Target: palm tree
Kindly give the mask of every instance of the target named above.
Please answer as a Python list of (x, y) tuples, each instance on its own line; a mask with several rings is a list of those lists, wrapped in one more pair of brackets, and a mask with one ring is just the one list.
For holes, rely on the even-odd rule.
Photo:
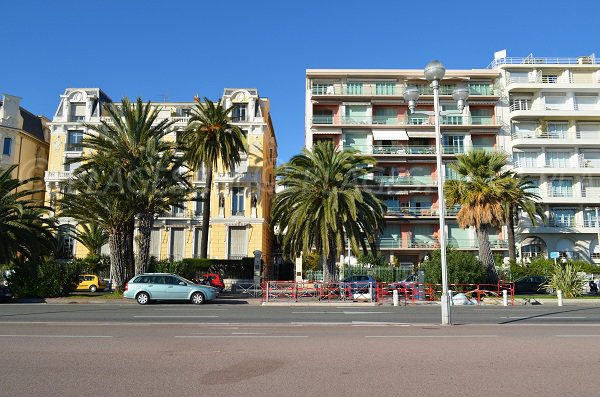
[(230, 115), (233, 108), (225, 108), (221, 102), (213, 102), (204, 97), (204, 103), (197, 104), (190, 119), (188, 126), (181, 136), (181, 141), (185, 151), (188, 163), (196, 170), (200, 170), (203, 165), (207, 176), (202, 199), (203, 203), (201, 247), (200, 252), (201, 258), (207, 258), (208, 252), (208, 237), (209, 229), (213, 171), (221, 164), (224, 171), (230, 170), (240, 163), (242, 153), (246, 153), (246, 141), (243, 131), (237, 126), (232, 124)]
[(0, 168), (0, 264), (7, 264), (18, 259), (37, 260), (55, 251), (56, 245), (53, 233), (55, 225), (54, 220), (45, 216), (50, 209), (32, 198), (41, 190), (25, 189), (26, 185), (37, 178), (21, 181), (12, 177), (12, 172), (18, 165), (13, 165), (5, 169)]
[(305, 149), (277, 170), (278, 182), (286, 188), (275, 196), (272, 209), (272, 223), (278, 226), (283, 235), (282, 244), (284, 255), (290, 258), (295, 258), (301, 253), (308, 254), (314, 246), (323, 259), (324, 281), (332, 281), (335, 274), (336, 260), (338, 253), (345, 251), (346, 239), (355, 253), (359, 252), (359, 245), (365, 254), (376, 251), (376, 238), (383, 231), (385, 206), (369, 189), (365, 189), (366, 180), (364, 178), (370, 171), (368, 167), (375, 164), (374, 158), (358, 156), (353, 152), (336, 150), (331, 142), (323, 142), (314, 144), (312, 151)]
[(88, 223), (80, 223), (78, 228), (75, 232), (74, 238), (85, 246), (88, 251), (88, 256), (100, 256), (101, 249), (108, 241), (108, 234), (99, 226), (97, 222), (92, 222)]
[(516, 175), (513, 171), (508, 171), (502, 177), (508, 177), (508, 183), (505, 188), (505, 197), (503, 203), (508, 233), (508, 244), (509, 258), (511, 262), (516, 262), (515, 235), (515, 227), (518, 220), (518, 215), (521, 211), (527, 214), (533, 225), (536, 226), (536, 215), (543, 219), (544, 217), (542, 208), (538, 202), (540, 196), (531, 191), (532, 182)]
[(127, 201), (133, 203), (138, 225), (138, 254), (135, 265), (135, 274), (144, 272), (149, 265), (150, 237), (156, 215), (168, 210), (172, 205), (180, 206), (189, 191), (189, 185), (184, 174), (179, 171), (183, 163), (183, 158), (176, 155), (176, 143), (164, 140), (174, 122), (168, 119), (158, 120), (160, 108), (152, 106), (150, 102), (143, 104), (141, 97), (133, 104), (125, 97), (118, 106), (110, 105), (106, 108), (109, 117), (99, 125), (88, 125), (89, 129), (83, 142), (84, 147), (90, 149), (90, 154), (85, 157), (85, 169), (106, 168), (110, 169), (116, 166), (122, 169), (128, 188), (125, 193), (133, 196), (132, 201)]
[(134, 274), (134, 263), (133, 238), (135, 215), (134, 195), (130, 194), (129, 190), (123, 180), (120, 169), (97, 168), (90, 170), (82, 166), (75, 171), (73, 179), (69, 183), (69, 188), (63, 195), (60, 201), (60, 216), (71, 217), (88, 224), (96, 223), (107, 234), (110, 251), (111, 271), (118, 291)]
[(502, 168), (507, 165), (507, 155), (498, 152), (490, 153), (484, 151), (476, 150), (465, 154), (457, 155), (457, 162), (449, 165), (461, 178), (454, 180), (448, 180), (445, 184), (445, 198), (449, 207), (457, 205), (461, 207), (456, 217), (460, 227), (465, 228), (474, 226), (477, 236), (480, 262), (486, 267), (489, 281), (495, 283), (498, 279), (495, 262), (489, 242), (489, 228), (503, 226), (505, 219), (504, 202), (507, 190), (513, 183), (513, 177), (501, 173)]

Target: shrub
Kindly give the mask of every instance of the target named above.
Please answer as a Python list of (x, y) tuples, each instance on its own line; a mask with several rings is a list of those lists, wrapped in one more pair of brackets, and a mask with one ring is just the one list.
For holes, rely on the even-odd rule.
[(571, 298), (581, 295), (583, 291), (583, 286), (585, 279), (578, 266), (572, 263), (567, 263), (565, 264), (559, 263), (554, 266), (547, 282), (544, 286), (547, 290), (551, 290), (556, 291), (561, 290), (564, 297)]
[(78, 282), (78, 277), (81, 272), (81, 264), (76, 261), (64, 263), (60, 263), (53, 260), (49, 260), (39, 263), (27, 262), (17, 267), (8, 277), (8, 281), (16, 297), (53, 297), (66, 296), (74, 289)]
[[(486, 271), (482, 264), (471, 254), (466, 252), (453, 250), (449, 249), (446, 256), (447, 260), (448, 280), (448, 284), (472, 284), (485, 283), (487, 276)], [(431, 284), (441, 284), (441, 250), (432, 252), (430, 260), (423, 262), (423, 267), (425, 271), (425, 282)]]
[(185, 258), (180, 261), (151, 261), (148, 272), (175, 273), (184, 277), (190, 279), (197, 277), (203, 273), (214, 273), (219, 274), (224, 278), (236, 278), (251, 279), (253, 275), (254, 258), (247, 257), (240, 260), (229, 260), (196, 258)]

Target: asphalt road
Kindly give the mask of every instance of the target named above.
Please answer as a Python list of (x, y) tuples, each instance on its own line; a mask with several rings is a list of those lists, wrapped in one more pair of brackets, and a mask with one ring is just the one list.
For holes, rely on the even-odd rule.
[(62, 396), (104, 394), (135, 396), (355, 396), (395, 395), (426, 396), (441, 394), (448, 396), (476, 395), (489, 396), (594, 396), (594, 383), (600, 338), (600, 307), (579, 306), (453, 307), (453, 327), (439, 326), (440, 306), (403, 307), (358, 305), (348, 306), (273, 307), (230, 301), (202, 306), (163, 304), (140, 306), (133, 304), (16, 304), (0, 305), (1, 396)]

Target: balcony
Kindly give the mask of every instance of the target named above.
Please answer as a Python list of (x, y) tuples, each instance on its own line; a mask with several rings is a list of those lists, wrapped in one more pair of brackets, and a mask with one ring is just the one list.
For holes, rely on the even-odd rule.
[[(457, 239), (450, 237), (448, 239), (448, 247), (459, 249), (479, 249), (479, 243), (477, 239)], [(508, 249), (508, 241), (504, 240), (490, 238), (489, 242), (492, 249)]]
[[(353, 150), (364, 154), (398, 156), (413, 155), (435, 155), (436, 151), (435, 146), (425, 145), (366, 145), (346, 145), (341, 148), (345, 151)], [(491, 152), (504, 151), (504, 149), (497, 147), (493, 147), (485, 145), (474, 145), (470, 147), (447, 145), (443, 145), (443, 155), (454, 155), (476, 150)]]
[[(439, 212), (437, 207), (415, 207), (407, 206), (393, 205), (387, 207), (386, 215), (391, 216), (421, 216), (423, 217), (438, 216)], [(456, 216), (460, 208), (455, 207), (451, 208), (446, 208), (446, 216)]]
[[(435, 126), (434, 115), (414, 115), (382, 116), (378, 115), (372, 116), (344, 116), (322, 115), (316, 115), (311, 118), (311, 124), (316, 126), (320, 125), (343, 126), (351, 126), (355, 125), (368, 126), (379, 126), (383, 125), (396, 126), (414, 126), (418, 125), (429, 126)], [(502, 118), (495, 116), (466, 116), (458, 115), (448, 115), (440, 117), (440, 124), (447, 126), (487, 126), (495, 128), (503, 125)]]
[(511, 112), (520, 111), (543, 112), (549, 111), (554, 112), (564, 111), (565, 112), (575, 111), (580, 112), (595, 112), (600, 111), (600, 105), (590, 104), (564, 103), (534, 103), (530, 100), (512, 100), (508, 110)]
[[(314, 83), (312, 89), (312, 96), (377, 96), (375, 97), (387, 96), (402, 97), (405, 89), (405, 85), (394, 82), (385, 82), (363, 83), (358, 82), (354, 83), (339, 83), (333, 84), (321, 83)], [(470, 95), (480, 95), (484, 96), (497, 95), (491, 84), (474, 84), (469, 86)], [(440, 88), (440, 95), (452, 95), (455, 85), (442, 85)], [(433, 95), (433, 89), (427, 85), (419, 84), (418, 87), (421, 95)]]
[(260, 173), (254, 172), (229, 172), (227, 173), (219, 173), (215, 174), (215, 182), (260, 182)]
[(83, 152), (83, 146), (81, 142), (79, 143), (66, 143), (65, 146), (64, 150), (70, 152)]
[(384, 186), (433, 186), (437, 184), (437, 180), (430, 176), (413, 176), (408, 175), (404, 176), (374, 176), (373, 179), (376, 182)]
[(600, 132), (585, 131), (579, 132), (571, 132), (563, 131), (559, 132), (537, 131), (519, 131), (511, 134), (513, 140), (521, 139), (526, 140), (543, 140), (544, 144), (551, 143), (554, 141), (566, 141), (577, 140), (582, 140), (580, 141), (589, 140), (597, 145), (600, 138)]
[(45, 171), (44, 180), (46, 182), (55, 182), (66, 181), (72, 178), (73, 174), (73, 171)]
[(535, 57), (532, 55), (525, 57), (506, 57), (494, 60), (488, 66), (488, 68), (492, 69), (502, 65), (512, 65), (535, 64), (573, 65), (576, 64), (598, 64), (594, 54), (589, 56), (569, 57)]

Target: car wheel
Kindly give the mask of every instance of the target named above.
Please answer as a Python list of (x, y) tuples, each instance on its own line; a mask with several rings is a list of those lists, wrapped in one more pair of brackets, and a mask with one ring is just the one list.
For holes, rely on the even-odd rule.
[(97, 291), (97, 287), (95, 285), (91, 285), (89, 288), (89, 291), (92, 292), (92, 293)]
[(141, 292), (136, 295), (136, 300), (140, 305), (144, 305), (149, 303), (150, 302), (150, 298), (148, 294), (145, 292)]
[(192, 303), (197, 305), (202, 304), (204, 303), (205, 299), (204, 295), (200, 292), (194, 292), (191, 297), (191, 301)]

